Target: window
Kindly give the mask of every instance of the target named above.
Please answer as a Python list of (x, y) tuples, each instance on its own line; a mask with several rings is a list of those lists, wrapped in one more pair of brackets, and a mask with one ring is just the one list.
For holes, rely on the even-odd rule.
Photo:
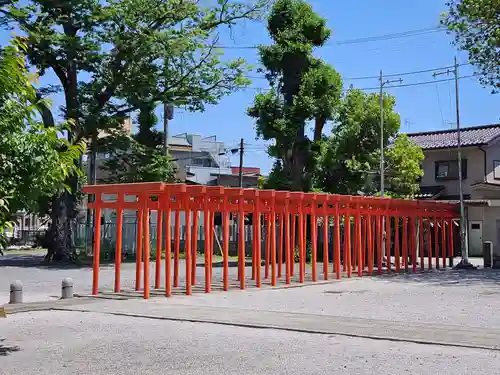
[[(439, 161), (435, 162), (435, 180), (458, 180), (459, 173), (458, 172), (458, 160), (450, 160), (448, 161)], [(462, 179), (467, 179), (467, 160), (462, 158)]]
[(192, 165), (201, 165), (203, 164), (203, 160), (198, 158), (199, 159), (193, 158), (192, 161)]
[(499, 180), (500, 180), (500, 161), (494, 160), (493, 165), (494, 179)]

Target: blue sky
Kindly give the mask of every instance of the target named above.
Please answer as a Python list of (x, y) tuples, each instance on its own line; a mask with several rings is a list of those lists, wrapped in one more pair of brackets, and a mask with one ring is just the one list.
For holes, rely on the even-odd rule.
[[(331, 45), (338, 41), (382, 35), (433, 27), (438, 25), (440, 14), (446, 9), (444, 0), (421, 0), (412, 2), (391, 0), (376, 3), (371, 0), (341, 1), (310, 0), (314, 10), (327, 19), (328, 25), (333, 31), (330, 45), (314, 52), (332, 65), (344, 78), (377, 76), (381, 68), (387, 74), (438, 68), (452, 65), (455, 54), (461, 63), (467, 63), (467, 56), (464, 52), (458, 53), (451, 43), (452, 38), (444, 32), (431, 33), (412, 37), (347, 45)], [(247, 89), (222, 100), (218, 106), (211, 107), (203, 114), (179, 113), (171, 123), (173, 133), (192, 132), (207, 135), (214, 134), (230, 146), (234, 146), (242, 136), (249, 145), (245, 158), (245, 166), (259, 166), (267, 173), (272, 162), (258, 144), (263, 142), (255, 140), (255, 131), (253, 121), (245, 115), (245, 110), (252, 102), (256, 89)], [(434, 84), (385, 89), (395, 96), (402, 121), (401, 130), (407, 132), (446, 129), (455, 125), (454, 87), (453, 81)], [(500, 122), (500, 95), (491, 95), (490, 90), (481, 86), (475, 78), (460, 80), (460, 97), (461, 123), (464, 127)], [(270, 43), (264, 24), (247, 24), (233, 36), (234, 41), (228, 41), (225, 45), (248, 45)], [(253, 50), (225, 50), (228, 57), (243, 57), (253, 64), (258, 65), (257, 53)], [(378, 79), (347, 80), (343, 81), (346, 88), (351, 84), (358, 88), (378, 87)], [(408, 84), (433, 80), (432, 72), (415, 75), (403, 76), (403, 84)], [(459, 75), (471, 75), (474, 71), (470, 66), (462, 66)], [(266, 80), (256, 79), (250, 86), (266, 88)], [(234, 165), (238, 162), (237, 156), (233, 160)], [(443, 79), (448, 77), (442, 76), (436, 79)]]
[[(451, 44), (452, 38), (443, 31), (402, 38), (362, 43), (335, 45), (336, 42), (360, 38), (390, 34), (438, 26), (440, 14), (446, 10), (445, 0), (423, 0), (408, 2), (392, 0), (376, 3), (371, 0), (341, 1), (311, 0), (314, 10), (327, 19), (328, 25), (334, 32), (327, 46), (315, 51), (315, 55), (322, 58), (331, 65), (345, 78), (344, 87), (352, 84), (357, 88), (372, 88), (378, 86), (378, 79), (368, 79), (350, 80), (346, 78), (377, 76), (381, 68), (385, 74), (392, 74), (438, 68), (452, 65), (456, 54), (460, 63), (467, 63), (467, 55), (463, 52), (458, 53)], [(258, 88), (267, 89), (267, 81), (255, 78), (249, 88), (223, 99), (218, 105), (208, 107), (204, 113), (190, 113), (177, 109), (174, 120), (169, 123), (171, 135), (187, 132), (196, 133), (206, 136), (216, 135), (218, 140), (224, 141), (229, 148), (237, 146), (240, 138), (244, 138), (246, 143), (245, 166), (260, 166), (265, 174), (273, 164), (264, 151), (263, 142), (255, 139), (254, 123), (246, 114), (246, 109), (252, 102)], [(385, 87), (385, 90), (396, 97), (397, 108), (402, 120), (401, 130), (405, 132), (446, 129), (454, 126), (455, 116), (453, 81), (425, 85), (396, 88)], [(482, 87), (475, 78), (460, 79), (460, 106), (462, 126), (482, 125), (500, 122), (500, 95), (490, 95), (490, 89)], [(237, 28), (230, 39), (229, 34), (222, 35), (221, 44), (235, 47), (270, 43), (264, 23), (247, 23)], [(254, 66), (258, 66), (257, 51), (252, 49), (225, 49), (225, 59), (243, 57)], [(403, 85), (433, 80), (432, 72), (403, 76)], [(462, 66), (460, 70), (460, 76), (470, 76), (474, 71), (471, 66)], [(3, 31), (0, 40), (3, 45), (8, 41), (10, 33)], [(53, 75), (43, 78), (43, 83), (54, 83)], [(54, 104), (60, 104), (59, 98), (53, 98)], [(238, 160), (236, 155), (232, 163), (237, 164)], [(443, 79), (448, 77), (442, 76), (437, 79)]]

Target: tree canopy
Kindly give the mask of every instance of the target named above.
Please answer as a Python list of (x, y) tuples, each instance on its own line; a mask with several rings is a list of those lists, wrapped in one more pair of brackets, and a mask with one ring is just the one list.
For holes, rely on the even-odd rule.
[(48, 107), (50, 103), (38, 101), (33, 84), (36, 77), (28, 73), (25, 66), (25, 50), (26, 46), (18, 42), (0, 51), (0, 233), (3, 237), (5, 229), (12, 224), (11, 219), (13, 214), (20, 210), (32, 211), (37, 210), (39, 201), (43, 198), (67, 188), (64, 183), (68, 176), (79, 173), (74, 164), (84, 149), (82, 144), (71, 145), (64, 139), (59, 136), (61, 131), (69, 129), (70, 125), (55, 127), (44, 127), (42, 123), (38, 121), (38, 110), (41, 106)]
[(480, 81), (485, 85), (493, 86), (495, 91), (500, 90), (500, 1), (496, 0), (451, 0), (446, 3), (450, 10), (443, 15), (442, 22), (455, 36), (455, 43), (459, 49), (467, 51), (469, 55), (470, 62), (476, 66), (481, 74), (479, 76)]
[[(359, 90), (349, 90), (342, 99), (331, 135), (324, 141), (315, 172), (315, 187), (326, 192), (345, 194), (376, 194), (380, 189), (380, 108), (379, 95), (365, 93)], [(414, 194), (418, 189), (418, 178), (422, 173), (420, 166), (423, 156), (422, 150), (404, 135), (399, 134), (400, 124), (400, 116), (394, 111), (395, 100), (392, 96), (384, 95), (384, 140), (385, 168), (384, 173), (388, 191), (393, 195), (406, 196)]]
[[(258, 18), (266, 8), (267, 0), (257, 0), (253, 2), (240, 2), (228, 0), (213, 2), (204, 7), (200, 2), (177, 0), (172, 1), (154, 0), (111, 0), (104, 2), (97, 0), (28, 0), (24, 1), (12, 0), (0, 3), (1, 23), (5, 25), (14, 24), (23, 32), (28, 47), (27, 52), (30, 64), (42, 75), (50, 69), (58, 76), (59, 84), (40, 90), (39, 95), (60, 90), (64, 96), (63, 116), (75, 123), (68, 136), (71, 145), (88, 138), (95, 142), (99, 129), (112, 129), (143, 103), (153, 104), (164, 101), (193, 110), (203, 110), (205, 105), (217, 103), (220, 98), (249, 83), (245, 77), (248, 67), (242, 59), (224, 61), (217, 46), (220, 27), (232, 27), (241, 20)], [(74, 177), (68, 183), (72, 190), (57, 197), (57, 210), (52, 211), (52, 244), (60, 256), (72, 250), (71, 233), (75, 216), (77, 181)], [(44, 118), (46, 126), (52, 126), (53, 114), (47, 112)]]
[[(277, 167), (290, 181), (290, 189), (308, 191), (311, 187), (311, 155), (315, 149), (313, 142), (319, 141), (326, 121), (332, 118), (335, 105), (339, 101), (342, 84), (339, 74), (331, 67), (312, 55), (313, 49), (322, 46), (329, 39), (331, 32), (326, 26), (326, 20), (314, 12), (310, 4), (302, 0), (276, 0), (268, 18), (268, 29), (273, 45), (259, 47), (260, 60), (271, 89), (266, 93), (257, 95), (252, 106), (248, 110), (248, 115), (256, 119), (257, 135), (265, 140), (274, 140), (275, 144), (270, 150), (271, 155), (279, 159)], [(306, 125), (309, 120), (315, 120), (314, 139), (309, 139), (306, 134)]]

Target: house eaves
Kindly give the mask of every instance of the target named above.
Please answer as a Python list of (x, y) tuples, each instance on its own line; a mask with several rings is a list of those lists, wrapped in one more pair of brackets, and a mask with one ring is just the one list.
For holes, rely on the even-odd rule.
[[(408, 138), (420, 146), (424, 150), (434, 150), (455, 148), (458, 146), (457, 131), (458, 130), (453, 129), (449, 130), (433, 131), (427, 132), (409, 133), (407, 134)], [(479, 147), (488, 145), (500, 140), (500, 124), (460, 128), (461, 147)]]

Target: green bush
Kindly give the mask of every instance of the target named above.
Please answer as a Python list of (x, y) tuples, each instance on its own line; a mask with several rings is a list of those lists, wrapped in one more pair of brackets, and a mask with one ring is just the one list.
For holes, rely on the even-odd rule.
[[(306, 263), (310, 263), (312, 259), (312, 247), (311, 243), (307, 243), (306, 246)], [(294, 261), (296, 262), (300, 262), (299, 247), (296, 247), (294, 250)]]

